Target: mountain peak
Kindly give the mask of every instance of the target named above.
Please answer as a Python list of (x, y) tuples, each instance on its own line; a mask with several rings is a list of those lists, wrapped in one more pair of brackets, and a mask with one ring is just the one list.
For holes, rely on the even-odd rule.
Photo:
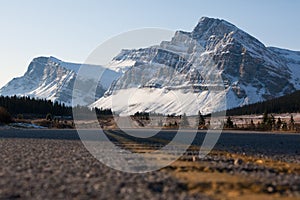
[(217, 22), (215, 23), (220, 23), (227, 24), (229, 26), (234, 27), (236, 26), (231, 23), (223, 19), (217, 18), (215, 18), (203, 16), (203, 17), (200, 18), (198, 22), (198, 24), (203, 23), (213, 23)]
[(202, 17), (194, 29), (192, 33), (194, 36), (199, 37), (208, 36), (208, 37), (212, 35), (218, 35), (222, 37), (226, 34), (231, 33), (229, 32), (237, 31), (238, 29), (236, 26), (222, 19), (205, 17)]
[(216, 41), (219, 41), (225, 38), (227, 40), (231, 38), (247, 49), (258, 49), (260, 48), (265, 49), (265, 46), (258, 40), (254, 37), (242, 30), (237, 27), (231, 23), (225, 20), (216, 18), (202, 17), (194, 29), (191, 33), (193, 39), (197, 40), (203, 47), (206, 47), (207, 41), (211, 38), (215, 38)]
[(202, 22), (214, 21), (218, 21), (222, 20), (218, 18), (206, 17), (208, 16), (204, 16), (200, 18), (198, 22), (198, 24)]
[(49, 60), (50, 60), (57, 63), (61, 63), (63, 61), (55, 57), (51, 56), (50, 55)]
[(40, 56), (33, 58), (33, 61), (46, 62), (60, 63), (64, 62), (63, 61), (53, 56)]

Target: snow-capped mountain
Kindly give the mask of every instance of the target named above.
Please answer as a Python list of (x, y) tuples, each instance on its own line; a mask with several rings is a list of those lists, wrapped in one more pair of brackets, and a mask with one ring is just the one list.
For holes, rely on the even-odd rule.
[[(56, 101), (63, 103), (67, 105), (71, 105), (72, 101), (72, 92), (74, 83), (81, 65), (79, 64), (64, 62), (56, 58), (52, 57), (40, 57), (33, 59), (28, 68), (26, 73), (21, 77), (15, 78), (2, 88), (0, 90), (0, 95), (7, 96), (11, 96), (15, 95), (20, 96), (28, 96)], [(96, 99), (100, 98), (103, 94), (108, 88), (113, 80), (120, 75), (114, 71), (109, 70), (99, 66), (88, 65), (88, 67), (93, 68), (100, 68), (104, 71), (106, 79), (101, 80), (98, 86), (96, 94)], [(79, 101), (81, 105), (87, 105), (95, 101), (95, 97), (86, 97), (80, 101)], [(76, 80), (81, 82), (83, 85), (89, 80)], [(82, 91), (83, 94), (87, 91)], [(80, 99), (80, 93), (78, 97)]]
[[(105, 95), (90, 106), (109, 108), (122, 114), (131, 114), (138, 111), (158, 112), (167, 114), (178, 113), (196, 114), (199, 110), (203, 113), (208, 113), (215, 110), (221, 110), (225, 108), (232, 108), (273, 98), (287, 94), (300, 89), (300, 52), (296, 52), (272, 47), (267, 47), (255, 38), (225, 20), (202, 17), (192, 32), (177, 31), (171, 41), (163, 41), (160, 45), (142, 49), (124, 50), (112, 60), (108, 67), (113, 70), (124, 73), (117, 81), (115, 81)], [(215, 90), (216, 86), (220, 90)]]
[[(202, 17), (192, 32), (177, 31), (170, 41), (162, 41), (159, 45), (140, 49), (124, 50), (111, 61), (106, 69), (100, 66), (89, 66), (105, 71), (99, 83), (95, 83), (91, 80), (78, 77), (79, 64), (67, 63), (52, 57), (40, 57), (33, 60), (30, 64), (26, 73), (22, 77), (16, 78), (0, 89), (0, 95), (10, 96), (15, 95), (25, 95), (49, 99), (71, 105), (73, 88), (75, 80), (86, 89), (76, 91), (75, 101), (82, 105), (89, 105), (93, 107), (112, 108), (114, 112), (126, 115), (141, 111), (169, 114), (179, 114), (186, 113), (190, 115), (197, 114), (199, 110), (204, 113), (236, 107), (285, 95), (300, 89), (300, 52), (293, 51), (271, 47), (267, 47), (255, 38), (225, 20)], [(98, 85), (96, 95), (88, 95), (89, 85)]]

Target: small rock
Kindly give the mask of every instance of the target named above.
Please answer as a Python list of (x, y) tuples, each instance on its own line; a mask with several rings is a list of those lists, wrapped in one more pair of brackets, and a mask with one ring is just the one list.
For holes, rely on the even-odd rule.
[(204, 172), (211, 172), (213, 170), (208, 166), (204, 168), (203, 171)]
[(243, 160), (239, 158), (238, 158), (234, 160), (234, 165), (237, 166), (242, 164), (243, 162)]
[(255, 161), (257, 162), (255, 163), (259, 164), (263, 164), (264, 163), (263, 160), (259, 160), (261, 159)]
[(193, 156), (192, 159), (193, 162), (197, 161), (196, 160), (196, 156)]
[(268, 193), (275, 193), (276, 192), (276, 188), (272, 185), (269, 185), (266, 189)]

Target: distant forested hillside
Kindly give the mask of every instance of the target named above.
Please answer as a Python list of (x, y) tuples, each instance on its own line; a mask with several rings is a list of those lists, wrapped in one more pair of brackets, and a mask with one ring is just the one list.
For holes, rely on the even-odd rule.
[(287, 113), (300, 112), (300, 91), (296, 91), (296, 92), (277, 98), (270, 100), (253, 104), (248, 105), (241, 107), (228, 110), (227, 113), (228, 116), (239, 115), (260, 114), (262, 114), (266, 112), (269, 113)]

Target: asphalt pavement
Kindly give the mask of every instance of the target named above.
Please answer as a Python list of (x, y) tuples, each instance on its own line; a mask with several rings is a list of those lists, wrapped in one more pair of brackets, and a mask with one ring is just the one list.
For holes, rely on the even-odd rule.
[[(186, 184), (162, 170), (143, 174), (136, 174), (121, 172), (107, 167), (92, 156), (85, 148), (75, 130), (32, 130), (11, 129), (7, 130), (0, 130), (0, 199), (213, 199), (205, 194), (189, 192)], [(253, 155), (266, 159), (271, 159), (291, 163), (299, 164), (300, 135), (294, 134), (278, 134), (268, 133), (224, 132), (213, 150), (217, 150), (245, 155)], [(115, 131), (107, 134), (113, 143), (119, 142), (112, 135), (138, 142), (150, 144), (154, 142), (165, 144), (174, 137), (175, 131), (164, 131), (148, 140), (144, 138), (138, 140), (119, 131)], [(280, 177), (275, 173), (254, 168), (258, 176), (274, 181), (280, 179), (277, 184), (288, 184), (297, 185), (289, 191), (299, 194), (300, 179), (298, 175), (284, 174)], [(204, 160), (213, 163), (222, 163), (224, 170), (231, 166), (233, 174), (242, 169), (235, 166), (235, 161), (209, 155)], [(201, 144), (205, 136), (205, 132), (199, 132), (193, 144), (197, 146)], [(254, 166), (240, 164), (244, 168), (250, 168)]]

